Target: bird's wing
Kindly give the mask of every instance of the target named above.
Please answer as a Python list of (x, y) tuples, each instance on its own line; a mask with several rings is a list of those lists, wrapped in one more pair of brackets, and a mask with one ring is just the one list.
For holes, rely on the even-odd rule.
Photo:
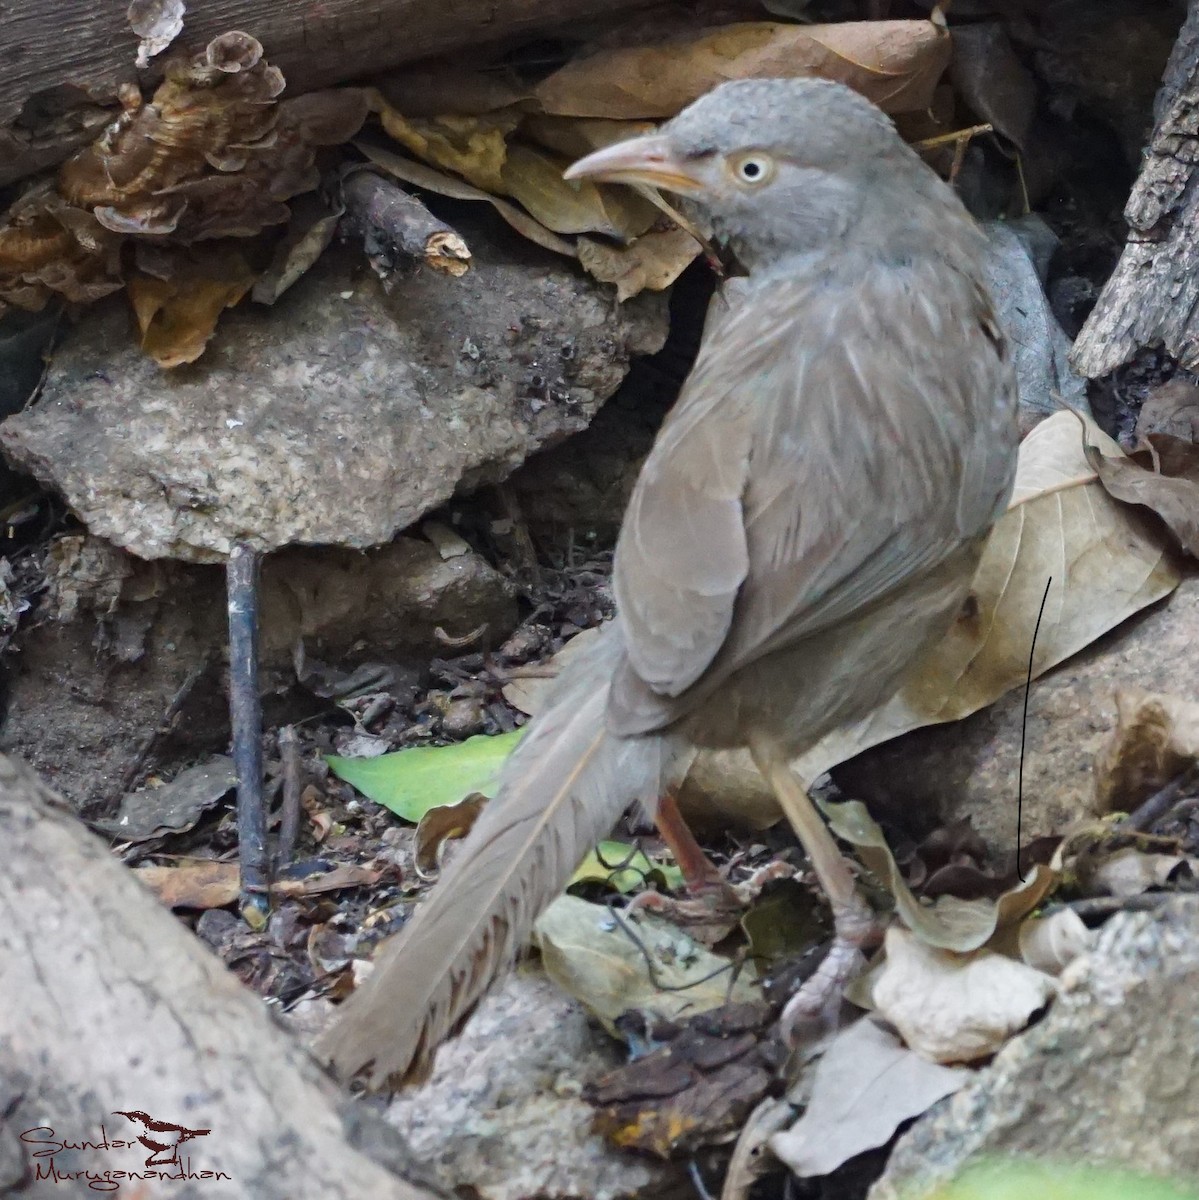
[(675, 721), (730, 674), (773, 649), (821, 631), (855, 613), (987, 529), (1010, 489), (1015, 434), (1012, 372), (986, 297), (969, 277), (933, 260), (837, 278), (771, 279), (751, 289), (710, 335), (637, 483), (618, 544), (615, 589), (628, 647), (628, 664), (613, 693), (609, 715), (619, 732), (643, 732)]

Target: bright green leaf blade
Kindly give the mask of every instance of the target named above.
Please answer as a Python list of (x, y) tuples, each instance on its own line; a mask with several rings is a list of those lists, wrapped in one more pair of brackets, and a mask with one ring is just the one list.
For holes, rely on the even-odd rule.
[(461, 742), (439, 747), (415, 747), (371, 758), (326, 757), (330, 769), (368, 798), (386, 807), (404, 819), (416, 823), (430, 809), (457, 803), (475, 791), (492, 797), (499, 769), (521, 737), (523, 729), (495, 736), (479, 735)]
[(1080, 1167), (1045, 1163), (993, 1160), (969, 1168), (958, 1179), (934, 1193), (935, 1200), (1024, 1200), (1028, 1197), (1036, 1197), (1040, 1200), (1199, 1200), (1199, 1194), (1179, 1183), (1104, 1167)]

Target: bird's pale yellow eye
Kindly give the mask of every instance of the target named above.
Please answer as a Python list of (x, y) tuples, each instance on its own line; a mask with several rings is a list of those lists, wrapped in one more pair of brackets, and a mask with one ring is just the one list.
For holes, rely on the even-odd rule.
[(762, 150), (754, 150), (731, 156), (727, 161), (728, 168), (735, 181), (745, 187), (753, 188), (766, 184), (774, 176), (775, 166), (773, 158)]

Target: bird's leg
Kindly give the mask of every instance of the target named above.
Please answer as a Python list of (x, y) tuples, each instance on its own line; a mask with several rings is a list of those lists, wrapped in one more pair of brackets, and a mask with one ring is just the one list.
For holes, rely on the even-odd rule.
[(727, 881), (701, 848), (681, 814), (673, 793), (667, 792), (658, 800), (655, 821), (659, 834), (670, 850), (684, 877), (686, 897), (675, 898), (652, 891), (642, 892), (631, 901), (629, 910), (654, 913), (669, 920), (705, 944), (714, 945), (728, 935), (745, 911), (746, 899)]
[(858, 892), (852, 870), (800, 781), (791, 770), (784, 749), (772, 738), (760, 734), (750, 737), (749, 748), (756, 766), (775, 795), (810, 860), (814, 872), (829, 901), (834, 919), (834, 937), (832, 946), (818, 968), (791, 999), (783, 1013), (784, 1029), (790, 1031), (802, 1022), (827, 1014), (840, 1000), (842, 989), (858, 970), (862, 962), (861, 950), (877, 938), (877, 926), (872, 909)]
[(728, 889), (727, 882), (699, 844), (682, 816), (673, 792), (668, 791), (659, 798), (655, 819), (657, 830), (671, 852), (683, 875), (688, 891), (696, 897), (715, 889)]

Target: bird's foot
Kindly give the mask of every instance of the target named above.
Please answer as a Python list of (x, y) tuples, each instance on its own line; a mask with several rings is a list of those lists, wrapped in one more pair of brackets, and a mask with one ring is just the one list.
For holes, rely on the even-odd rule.
[(775, 861), (759, 869), (743, 882), (734, 886), (721, 877), (689, 880), (686, 885), (686, 896), (677, 898), (650, 891), (639, 894), (629, 903), (629, 911), (638, 911), (662, 917), (684, 930), (697, 941), (709, 946), (717, 944), (733, 931), (764, 887), (775, 879), (794, 877), (794, 868), (787, 863)]
[(815, 1024), (827, 1025), (835, 1022), (845, 987), (860, 973), (866, 961), (864, 952), (881, 942), (882, 928), (873, 910), (856, 892), (850, 902), (834, 906), (834, 938), (828, 951), (816, 969), (788, 1001), (780, 1017), (780, 1032), (792, 1046)]

